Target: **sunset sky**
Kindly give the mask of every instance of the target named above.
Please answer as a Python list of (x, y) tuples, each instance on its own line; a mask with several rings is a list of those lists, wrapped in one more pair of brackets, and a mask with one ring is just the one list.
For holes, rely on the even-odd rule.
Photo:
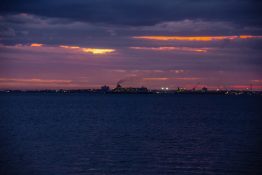
[(3, 0), (0, 7), (0, 89), (72, 89), (97, 88), (103, 85), (108, 85), (113, 88), (119, 80), (126, 80), (122, 85), (136, 87), (145, 86), (152, 89), (166, 87), (173, 89), (180, 87), (191, 88), (195, 87), (200, 88), (205, 86), (211, 89), (244, 89), (252, 87), (257, 90), (262, 90), (262, 16), (260, 12), (262, 5), (262, 1), (242, 0), (143, 0), (31, 0), (26, 1), (18, 0)]

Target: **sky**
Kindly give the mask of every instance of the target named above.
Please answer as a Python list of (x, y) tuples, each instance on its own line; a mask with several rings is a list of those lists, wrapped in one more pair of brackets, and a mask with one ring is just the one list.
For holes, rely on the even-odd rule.
[(19, 89), (23, 90), (46, 89), (75, 89), (98, 88), (104, 84), (114, 88), (119, 80), (123, 81), (122, 85), (126, 87), (139, 87), (144, 86), (154, 90), (163, 87), (174, 89), (181, 87), (189, 89), (207, 87), (211, 89), (245, 89), (262, 90), (262, 16), (260, 12), (262, 5), (262, 1), (246, 0), (116, 0), (30, 0), (25, 1), (19, 0), (2, 0), (0, 7), (0, 89)]

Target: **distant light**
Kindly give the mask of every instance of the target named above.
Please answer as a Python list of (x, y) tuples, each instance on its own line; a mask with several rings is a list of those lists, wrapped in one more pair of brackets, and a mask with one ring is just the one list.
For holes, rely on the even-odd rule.
[(166, 91), (167, 90), (170, 88), (166, 87)]
[(161, 90), (164, 90), (164, 87), (161, 87)]

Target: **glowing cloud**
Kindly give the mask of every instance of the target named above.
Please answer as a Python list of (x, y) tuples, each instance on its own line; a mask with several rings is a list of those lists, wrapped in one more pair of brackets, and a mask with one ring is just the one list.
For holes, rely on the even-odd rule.
[(181, 41), (211, 41), (224, 40), (228, 39), (226, 40), (244, 39), (261, 39), (262, 37), (262, 36), (245, 35), (242, 35), (238, 36), (135, 36), (132, 38), (139, 39), (153, 40), (164, 41), (170, 41), (174, 40)]
[(29, 46), (34, 47), (39, 47), (43, 46), (43, 44), (37, 43), (33, 43)]
[(82, 51), (85, 52), (95, 54), (105, 54), (110, 53), (116, 51), (113, 49), (105, 49), (91, 48), (83, 48)]
[(242, 39), (261, 39), (262, 37), (262, 36), (258, 36), (246, 35), (240, 35), (239, 38)]
[(141, 50), (145, 50), (160, 51), (182, 51), (197, 52), (207, 52), (208, 49), (206, 48), (199, 48), (183, 47), (129, 47), (132, 49)]
[(93, 48), (83, 48), (78, 46), (74, 46), (60, 45), (61, 48), (70, 49), (75, 49), (86, 53), (90, 53), (95, 55), (96, 54), (105, 54), (110, 53), (116, 51), (113, 49), (109, 49)]

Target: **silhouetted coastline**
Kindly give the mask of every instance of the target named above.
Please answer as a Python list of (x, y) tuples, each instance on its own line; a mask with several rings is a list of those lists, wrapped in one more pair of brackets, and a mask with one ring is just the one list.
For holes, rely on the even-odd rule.
[(145, 87), (123, 87), (118, 84), (115, 88), (111, 89), (107, 86), (102, 86), (101, 88), (87, 89), (65, 89), (53, 90), (49, 89), (43, 90), (0, 90), (0, 93), (61, 93), (65, 94), (70, 93), (79, 93), (100, 94), (190, 94), (203, 95), (207, 94), (226, 95), (262, 95), (262, 91), (248, 90), (219, 90), (221, 89), (213, 90), (208, 90), (208, 89), (204, 87), (201, 89), (196, 90), (194, 89), (183, 89), (185, 88), (169, 89), (164, 88), (158, 89), (149, 89)]

